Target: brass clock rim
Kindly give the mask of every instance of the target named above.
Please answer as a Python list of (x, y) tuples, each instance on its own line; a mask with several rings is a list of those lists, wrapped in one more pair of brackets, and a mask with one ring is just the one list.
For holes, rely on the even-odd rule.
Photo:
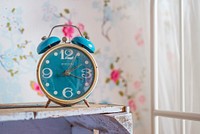
[[(98, 70), (97, 64), (93, 56), (86, 50), (82, 47), (72, 44), (69, 44), (68, 43), (64, 44), (60, 44), (53, 47), (44, 53), (40, 59), (38, 64), (37, 67), (37, 80), (42, 90), (47, 97), (47, 98), (56, 103), (63, 105), (69, 105), (77, 103), (84, 100), (85, 99), (89, 96), (95, 87), (97, 83), (99, 73)], [(61, 47), (70, 47), (78, 49), (88, 56), (92, 62), (92, 63), (94, 67), (94, 79), (92, 84), (85, 94), (80, 97), (76, 99), (70, 100), (65, 100), (59, 99), (55, 97), (48, 93), (44, 86), (43, 85), (41, 81), (40, 73), (40, 69), (43, 62), (47, 55), (53, 51), (59, 48), (63, 48)]]

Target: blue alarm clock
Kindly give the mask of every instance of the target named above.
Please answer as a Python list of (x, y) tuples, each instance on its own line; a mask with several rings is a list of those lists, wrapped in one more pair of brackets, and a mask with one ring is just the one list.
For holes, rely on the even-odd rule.
[[(95, 52), (95, 47), (91, 41), (83, 37), (79, 30), (76, 26), (70, 25), (58, 25), (53, 27), (48, 37), (49, 38), (43, 38), (43, 41), (39, 45), (37, 49), (38, 54), (44, 53), (40, 59), (37, 68), (37, 76), (38, 82), (41, 88), (44, 93), (49, 99), (49, 100), (46, 106), (47, 107), (51, 101), (61, 105), (69, 105), (77, 103), (84, 100), (88, 107), (89, 105), (86, 100), (86, 99), (93, 90), (97, 82), (98, 76), (98, 69), (97, 64), (94, 58), (91, 54)], [(57, 37), (53, 36), (53, 37), (50, 36), (53, 29), (57, 27), (61, 27), (71, 26), (77, 28), (81, 36), (73, 38), (71, 42), (67, 43), (59, 43), (62, 41)]]

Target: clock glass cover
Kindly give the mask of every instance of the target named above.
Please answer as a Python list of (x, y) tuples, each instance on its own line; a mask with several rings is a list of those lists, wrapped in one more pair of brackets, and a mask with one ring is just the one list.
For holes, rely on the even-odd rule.
[(69, 44), (61, 44), (63, 45), (58, 45), (54, 47), (45, 53), (41, 59), (38, 65), (37, 78), (38, 76), (39, 83), (44, 93), (52, 100), (62, 104), (71, 104), (76, 103), (82, 100), (88, 96), (96, 84), (97, 78), (97, 68), (96, 63), (94, 59), (85, 49), (78, 46), (73, 45)]

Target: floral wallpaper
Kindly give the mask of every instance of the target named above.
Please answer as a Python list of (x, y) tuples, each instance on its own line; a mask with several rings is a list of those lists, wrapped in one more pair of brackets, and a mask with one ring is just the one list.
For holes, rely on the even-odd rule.
[[(0, 73), (1, 71), (0, 80), (0, 103), (11, 103), (30, 102), (47, 101), (46, 97), (42, 92), (37, 82), (36, 75), (36, 71), (37, 63), (41, 56), (36, 53), (36, 49), (43, 36), (47, 36), (54, 25), (61, 24), (72, 24), (77, 26), (86, 38), (89, 38), (95, 45), (97, 50), (94, 55), (98, 65), (100, 74), (97, 86), (94, 90), (92, 94), (88, 99), (91, 101), (99, 103), (109, 103), (129, 105), (134, 118), (134, 129), (135, 133), (149, 133), (149, 122), (150, 117), (149, 108), (149, 85), (148, 73), (149, 63), (148, 59), (149, 41), (149, 2), (144, 0), (120, 0), (116, 2), (113, 0), (89, 0), (85, 1), (77, 0), (62, 0), (58, 1), (48, 0), (29, 0), (31, 1), (21, 0), (12, 1), (10, 0), (4, 0), (0, 2), (5, 6), (0, 5)], [(69, 40), (80, 34), (72, 27), (63, 27), (54, 31), (53, 34), (61, 38), (65, 37)]]

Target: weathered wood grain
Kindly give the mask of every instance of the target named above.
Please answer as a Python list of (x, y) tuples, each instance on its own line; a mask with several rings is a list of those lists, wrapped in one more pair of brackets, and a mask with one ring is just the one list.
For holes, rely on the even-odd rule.
[(132, 115), (129, 113), (124, 112), (124, 113), (106, 114), (85, 115), (79, 116), (75, 116), (67, 117), (66, 120), (71, 124), (74, 126), (78, 126), (82, 128), (84, 128), (88, 130), (93, 131), (94, 129), (99, 130), (100, 134), (130, 134), (134, 133), (132, 131), (133, 124), (132, 126)]
[[(38, 132), (42, 134), (47, 134), (45, 133), (53, 134), (54, 132), (62, 134), (66, 133), (69, 134), (75, 134), (79, 133), (86, 134), (133, 134), (133, 127), (132, 116), (129, 111), (129, 107), (124, 106), (120, 105), (106, 104), (91, 104), (90, 102), (90, 107), (88, 107), (84, 104), (80, 104), (74, 105), (70, 107), (62, 107), (55, 104), (51, 104), (48, 108), (44, 108), (45, 103), (26, 103), (22, 104), (0, 104), (0, 131), (4, 133), (9, 134), (22, 133), (20, 134), (30, 133), (37, 134)], [(59, 124), (58, 124), (53, 121), (59, 122), (57, 123), (65, 122), (65, 125), (61, 125), (62, 129)], [(58, 129), (65, 130), (64, 133)], [(53, 131), (48, 132), (47, 128), (48, 129)], [(54, 128), (51, 128), (52, 123), (53, 125)], [(36, 125), (31, 127), (31, 124)], [(23, 125), (25, 127), (19, 127)]]
[(96, 104), (90, 104), (92, 105), (88, 108), (86, 105), (82, 104), (78, 105), (78, 104), (71, 107), (52, 106), (48, 107), (50, 108), (36, 107), (38, 106), (33, 107), (29, 106), (29, 107), (26, 106), (25, 108), (21, 107), (22, 105), (18, 108), (7, 108), (5, 109), (5, 105), (0, 107), (4, 107), (3, 109), (0, 109), (0, 121), (9, 121), (20, 120), (39, 119), (50, 118), (63, 117), (81, 115), (94, 114), (111, 113), (124, 112), (125, 110), (125, 106), (118, 105), (114, 105)]

